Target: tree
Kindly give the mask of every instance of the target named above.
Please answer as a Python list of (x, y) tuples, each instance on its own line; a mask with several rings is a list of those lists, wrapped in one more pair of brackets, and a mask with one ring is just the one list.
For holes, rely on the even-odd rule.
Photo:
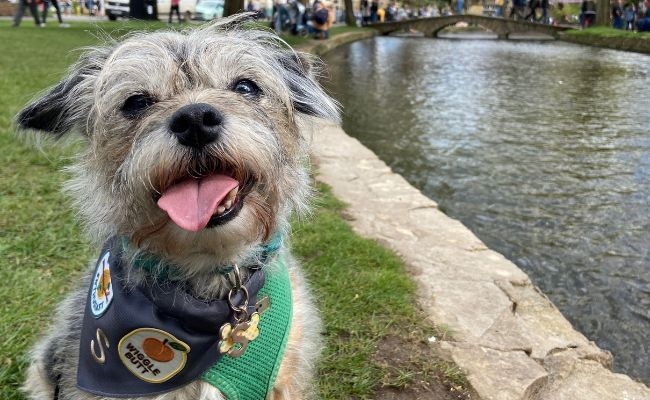
[(352, 0), (344, 0), (345, 10), (345, 17), (346, 25), (349, 26), (356, 26), (356, 19), (354, 15), (354, 12)]
[(597, 14), (595, 24), (602, 26), (610, 26), (610, 20), (611, 6), (609, 0), (596, 0), (597, 10)]
[(224, 7), (223, 16), (225, 17), (239, 13), (245, 10), (245, 5), (244, 0), (225, 0)]

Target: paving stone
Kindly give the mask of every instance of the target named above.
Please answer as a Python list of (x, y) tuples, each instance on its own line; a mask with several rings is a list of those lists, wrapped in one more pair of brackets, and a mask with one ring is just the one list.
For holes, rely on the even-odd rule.
[(650, 400), (650, 389), (641, 383), (636, 382), (626, 375), (613, 373), (607, 368), (603, 366), (603, 360), (594, 360), (586, 358), (582, 351), (575, 349), (569, 349), (549, 356), (545, 359), (543, 365), (552, 378), (548, 383), (529, 394), (526, 400), (568, 400), (583, 399), (606, 400)]
[(548, 379), (548, 374), (545, 369), (534, 361), (523, 351), (500, 351), (478, 346), (470, 346), (453, 343), (444, 343), (443, 348), (451, 353), (452, 359), (466, 371), (468, 379), (473, 387), (479, 394), (483, 400), (522, 400), (527, 392), (537, 392), (539, 388), (544, 386)]
[(501, 290), (492, 282), (475, 282), (440, 280), (429, 280), (429, 292), (433, 298), (432, 307), (429, 311), (433, 314), (434, 319), (452, 328), (454, 339), (475, 342), (491, 327), (501, 314), (510, 310), (511, 303)]

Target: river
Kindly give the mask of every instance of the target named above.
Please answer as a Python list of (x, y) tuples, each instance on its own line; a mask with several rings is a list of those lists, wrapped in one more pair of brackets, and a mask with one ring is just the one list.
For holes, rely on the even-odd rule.
[(464, 223), (489, 246), (517, 264), (541, 288), (580, 332), (614, 354), (614, 369), (650, 384), (650, 107), (650, 56), (588, 47), (559, 42), (546, 42), (381, 37), (353, 43), (326, 54), (327, 76), (325, 87), (344, 107), (343, 129), (366, 145), (409, 182), (438, 203), (442, 211)]

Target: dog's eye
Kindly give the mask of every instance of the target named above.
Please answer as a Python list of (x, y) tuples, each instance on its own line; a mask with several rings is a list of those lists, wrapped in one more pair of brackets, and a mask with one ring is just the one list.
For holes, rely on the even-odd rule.
[(233, 87), (233, 91), (234, 91), (245, 96), (255, 96), (259, 95), (261, 91), (259, 87), (252, 81), (247, 79), (243, 79), (235, 83)]
[(150, 96), (143, 94), (138, 94), (130, 97), (126, 100), (121, 109), (123, 115), (127, 118), (133, 119), (139, 117), (149, 107), (155, 102)]

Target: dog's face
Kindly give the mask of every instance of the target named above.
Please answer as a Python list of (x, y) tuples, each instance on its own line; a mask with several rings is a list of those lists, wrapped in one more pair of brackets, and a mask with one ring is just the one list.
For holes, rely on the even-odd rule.
[(195, 267), (203, 263), (232, 262), (247, 248), (258, 244), (278, 229), (285, 229), (291, 210), (304, 210), (309, 193), (307, 128), (317, 123), (315, 117), (338, 121), (337, 108), (314, 80), (309, 60), (281, 47), (271, 33), (232, 27), (238, 20), (228, 20), (220, 24), (194, 31), (141, 33), (112, 46), (93, 50), (82, 57), (62, 83), (18, 114), (20, 127), (46, 131), (58, 137), (74, 129), (87, 138), (87, 149), (72, 168), (73, 178), (68, 185), (91, 234), (99, 241), (116, 234), (128, 237), (141, 248), (177, 262)]

